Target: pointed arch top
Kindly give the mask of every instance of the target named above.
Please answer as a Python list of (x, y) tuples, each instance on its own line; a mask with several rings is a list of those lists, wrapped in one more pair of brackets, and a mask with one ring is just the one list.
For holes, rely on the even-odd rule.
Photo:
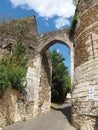
[(37, 52), (39, 53), (43, 53), (43, 51), (47, 50), (49, 47), (56, 43), (61, 43), (67, 46), (71, 49), (73, 49), (73, 44), (69, 37), (68, 31), (65, 29), (61, 29), (63, 30), (58, 30), (50, 32), (43, 33), (39, 35), (38, 44)]

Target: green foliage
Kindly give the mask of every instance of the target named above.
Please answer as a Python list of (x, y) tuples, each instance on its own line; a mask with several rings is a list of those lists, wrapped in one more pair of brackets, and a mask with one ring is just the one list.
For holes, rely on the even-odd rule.
[(82, 130), (80, 128), (76, 128), (76, 130)]
[(52, 68), (52, 81), (51, 96), (51, 101), (54, 102), (60, 103), (63, 102), (66, 96), (68, 88), (70, 87), (70, 78), (67, 67), (64, 65), (64, 60), (65, 60), (63, 56), (55, 50), (54, 49), (52, 53), (51, 51)]
[(79, 0), (73, 0), (73, 3), (76, 7), (77, 5)]
[(27, 70), (27, 59), (25, 55), (25, 51), (26, 51), (24, 47), (21, 42), (18, 42), (16, 46), (13, 48), (11, 53), (7, 56), (6, 55), (4, 56), (3, 57), (0, 61), (0, 94), (1, 96), (7, 87), (12, 88), (17, 90), (20, 91), (24, 88), (25, 85), (24, 84), (25, 79)]
[(72, 20), (70, 31), (70, 37), (73, 37), (75, 30), (78, 18), (78, 16), (76, 12), (75, 13)]

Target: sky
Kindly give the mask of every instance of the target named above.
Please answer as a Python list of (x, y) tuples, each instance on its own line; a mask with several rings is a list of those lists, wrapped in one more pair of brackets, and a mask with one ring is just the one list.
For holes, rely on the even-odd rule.
[[(38, 27), (38, 33), (47, 32), (64, 28), (66, 28), (70, 27), (72, 18), (74, 14), (75, 10), (75, 6), (73, 4), (73, 0), (0, 0), (0, 20), (8, 19), (7, 20), (13, 19), (17, 19), (29, 16), (36, 16), (37, 23)], [(69, 69), (70, 71), (70, 49), (63, 45), (55, 44), (49, 49), (52, 50), (55, 48), (65, 57), (66, 57), (65, 64)]]

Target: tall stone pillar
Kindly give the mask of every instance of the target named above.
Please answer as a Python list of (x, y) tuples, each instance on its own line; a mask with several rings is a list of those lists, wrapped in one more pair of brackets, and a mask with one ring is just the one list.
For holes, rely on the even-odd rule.
[(34, 59), (29, 61), (28, 65), (29, 67), (28, 66), (27, 78), (26, 76), (27, 80), (27, 86), (26, 90), (27, 94), (27, 99), (29, 102), (33, 102), (33, 111), (32, 109), (33, 113), (33, 117), (39, 116), (38, 115), (38, 96), (39, 92), (40, 78), (41, 65), (41, 61), (42, 59), (40, 55), (40, 54), (36, 56), (35, 57)]
[(82, 128), (80, 129), (83, 130), (98, 130), (98, 0), (79, 0), (77, 7), (77, 9), (78, 21), (76, 26), (74, 38), (75, 40), (75, 59), (74, 63), (75, 63), (74, 82), (73, 88), (72, 99), (72, 117), (74, 126)]

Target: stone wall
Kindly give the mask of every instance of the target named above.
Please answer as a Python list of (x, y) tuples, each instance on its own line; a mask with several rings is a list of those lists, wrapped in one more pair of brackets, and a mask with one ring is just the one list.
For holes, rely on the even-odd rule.
[(14, 114), (14, 113), (16, 110), (16, 105), (18, 94), (16, 91), (11, 90), (11, 91), (8, 89), (7, 89), (2, 98), (1, 100), (0, 98), (0, 126), (4, 126), (4, 125), (12, 123), (15, 119)]
[(38, 100), (39, 94), (38, 96), (39, 92), (40, 81), (41, 73), (40, 75), (41, 69), (41, 64), (42, 58), (40, 54), (38, 55), (36, 55), (34, 59), (33, 57), (33, 59), (29, 61), (30, 63), (31, 64), (28, 63), (28, 68), (27, 75), (26, 79), (27, 77), (27, 86), (26, 90), (27, 94), (27, 101), (33, 102), (32, 101), (34, 102), (33, 107), (33, 116), (31, 117), (35, 117), (39, 115), (38, 108)]
[[(77, 119), (76, 117), (77, 121), (78, 122), (74, 125), (78, 128), (81, 128), (81, 130), (98, 130), (98, 117), (93, 116), (79, 115)], [(79, 126), (79, 124), (80, 124), (80, 125)]]
[(33, 17), (27, 17), (22, 19), (16, 20), (12, 20), (8, 22), (4, 23), (6, 22), (0, 23), (0, 57), (3, 54), (5, 54), (10, 52), (13, 46), (15, 46), (15, 43), (16, 45), (18, 41), (21, 41), (24, 46), (25, 46), (27, 50), (27, 54), (29, 58), (31, 57), (32, 59), (34, 55), (34, 51), (36, 47), (37, 43), (37, 36), (38, 34), (37, 29), (37, 25), (35, 16), (31, 16)]
[[(25, 90), (17, 95), (14, 96), (14, 91), (11, 91), (11, 92), (13, 96), (11, 98), (9, 93), (9, 95), (7, 95), (11, 101), (8, 101), (12, 104), (9, 109), (6, 110), (6, 105), (3, 105), (2, 103), (5, 102), (5, 98), (3, 99), (1, 105), (0, 106), (0, 123), (9, 124), (10, 124), (17, 121), (24, 120), (36, 117), (37, 116), (50, 110), (51, 96), (51, 87), (50, 89), (51, 81), (51, 62), (49, 57), (50, 56), (46, 54), (46, 52), (49, 47), (57, 42), (59, 42), (63, 44), (68, 46), (70, 48), (71, 62), (71, 70), (72, 78), (73, 80), (74, 63), (74, 59), (73, 54), (74, 56), (73, 48), (73, 44), (69, 37), (68, 33), (66, 29), (58, 30), (41, 34), (38, 34), (37, 29), (36, 20), (34, 16), (30, 17), (29, 17), (17, 20), (12, 20), (6, 23), (0, 23), (0, 57), (1, 57), (6, 54), (7, 56), (11, 51), (12, 49), (17, 43), (19, 40), (26, 48), (26, 52), (28, 59), (28, 68), (26, 77), (27, 81), (27, 86)], [(3, 111), (7, 111), (8, 114), (4, 114)], [(13, 115), (11, 112), (13, 109)], [(6, 91), (5, 97), (6, 95), (7, 93)], [(4, 115), (1, 114), (3, 113)]]
[(31, 114), (33, 117), (33, 112), (32, 114), (33, 109), (33, 104), (31, 104), (31, 102), (24, 103), (26, 102), (22, 100), (25, 99), (21, 97), (23, 96), (20, 96), (19, 92), (15, 90), (11, 89), (7, 89), (4, 94), (2, 98), (1, 100), (0, 98), (0, 126), (3, 127), (3, 126), (11, 124), (17, 121), (22, 121), (28, 119), (29, 119), (31, 118)]
[[(17, 20), (12, 20), (6, 23), (0, 23), (0, 57), (2, 57), (4, 55), (8, 55), (11, 51), (12, 47), (19, 41), (26, 47), (27, 56), (29, 61), (28, 62), (28, 69), (27, 78), (28, 84), (26, 90), (25, 90), (21, 93), (19, 93), (15, 90), (6, 90), (2, 98), (1, 100), (0, 98), (0, 126), (7, 125), (12, 123), (18, 121), (29, 119), (35, 116), (35, 102), (36, 100), (34, 98), (36, 89), (35, 88), (36, 84), (37, 86), (39, 85), (34, 83), (36, 82), (30, 83), (34, 80), (35, 82), (34, 77), (32, 77), (32, 70), (33, 72), (33, 76), (36, 76), (36, 80), (37, 78), (37, 74), (36, 72), (37, 70), (36, 67), (38, 67), (36, 64), (38, 63), (39, 66), (39, 64), (38, 59), (36, 60), (34, 59), (35, 55), (35, 49), (37, 45), (37, 34), (38, 36), (36, 20), (34, 16), (30, 17), (29, 17)], [(31, 78), (28, 79), (28, 78), (30, 74)], [(38, 75), (40, 76), (39, 72)], [(35, 90), (35, 91), (33, 90), (34, 88)], [(34, 87), (32, 86), (35, 85)], [(30, 88), (30, 93), (29, 91)], [(36, 81), (37, 82), (37, 80)]]
[(42, 57), (41, 70), (40, 81), (39, 92), (38, 96), (39, 95), (38, 101), (39, 111), (39, 115), (41, 113), (45, 113), (50, 110), (51, 102), (51, 77), (52, 79), (51, 74), (52, 70), (51, 66), (52, 67), (51, 63), (50, 56), (48, 53), (44, 53)]
[(98, 6), (98, 1), (94, 0), (87, 0), (89, 1), (84, 0), (80, 0), (80, 1), (77, 8), (78, 18), (78, 22), (76, 28), (74, 40), (75, 40), (75, 67), (76, 67), (89, 60), (93, 59), (93, 54), (96, 59), (98, 56), (98, 39), (97, 41), (98, 37), (98, 12), (97, 14)]
[[(74, 37), (75, 43), (75, 65), (74, 80), (73, 87), (72, 102), (73, 124), (78, 127), (81, 127), (81, 130), (97, 130), (98, 128), (98, 84), (98, 0), (80, 0), (77, 7), (78, 18), (78, 22), (76, 28)], [(92, 88), (92, 93), (91, 91)]]

